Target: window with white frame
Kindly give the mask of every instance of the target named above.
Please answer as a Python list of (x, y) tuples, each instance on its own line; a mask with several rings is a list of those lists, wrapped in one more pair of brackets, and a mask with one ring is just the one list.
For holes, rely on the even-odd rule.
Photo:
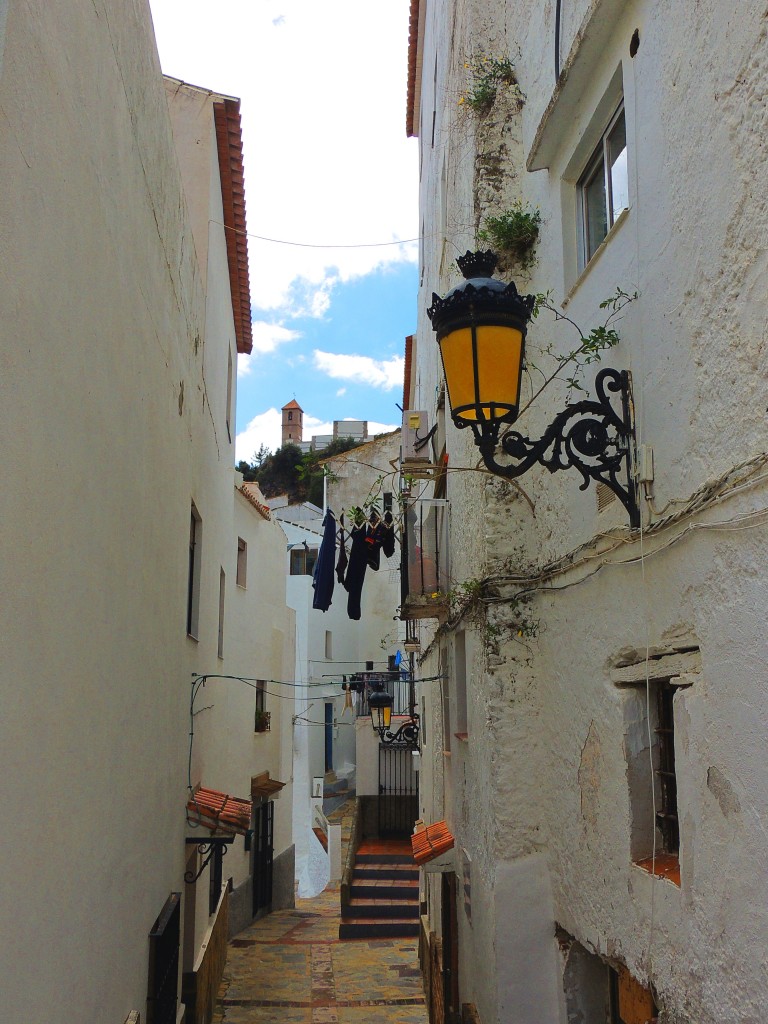
[(578, 182), (581, 245), (580, 264), (582, 268), (588, 263), (604, 240), (622, 212), (628, 208), (628, 176), (626, 126), (623, 99), (609, 123)]

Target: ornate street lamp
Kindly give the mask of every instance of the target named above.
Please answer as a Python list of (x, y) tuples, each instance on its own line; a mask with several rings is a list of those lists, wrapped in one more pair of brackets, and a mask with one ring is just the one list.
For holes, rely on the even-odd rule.
[(413, 706), (410, 707), (409, 720), (402, 724), (395, 734), (391, 732), (392, 707), (394, 702), (393, 696), (386, 691), (384, 682), (376, 681), (371, 683), (371, 691), (368, 698), (368, 704), (370, 711), (372, 728), (379, 738), (382, 745), (407, 749), (417, 749), (419, 733), (419, 720)]
[[(534, 295), (520, 296), (514, 283), (507, 284), (492, 277), (498, 259), (491, 250), (467, 253), (456, 261), (466, 280), (441, 298), (434, 293), (428, 313), (439, 344), (453, 422), (459, 429), (470, 427), (486, 468), (505, 479), (521, 476), (537, 463), (553, 472), (573, 467), (582, 474), (584, 490), (591, 479), (604, 483), (619, 497), (629, 514), (631, 527), (640, 526), (636, 487), (632, 474), (633, 424), (631, 414), (629, 374), (605, 367), (595, 376), (597, 399), (573, 403), (560, 412), (539, 440), (532, 440), (514, 430), (501, 431), (518, 417), (527, 328), (534, 306)], [(512, 462), (501, 464), (495, 458), (498, 446)], [(620, 396), (620, 411), (615, 410), (608, 393)], [(626, 483), (619, 480), (623, 470)]]
[(368, 703), (371, 715), (372, 728), (382, 737), (390, 729), (392, 710), (394, 699), (384, 688), (382, 683), (377, 683), (369, 695)]

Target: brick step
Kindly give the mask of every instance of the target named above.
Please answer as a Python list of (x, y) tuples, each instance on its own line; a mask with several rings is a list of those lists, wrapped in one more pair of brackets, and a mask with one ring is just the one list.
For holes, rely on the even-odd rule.
[(354, 882), (361, 880), (390, 880), (397, 884), (413, 881), (418, 881), (419, 873), (417, 867), (402, 867), (395, 865), (372, 864), (360, 865), (356, 862), (353, 878)]
[(341, 920), (339, 928), (339, 939), (413, 938), (417, 938), (419, 934), (419, 920), (404, 919), (394, 920), (363, 919), (346, 917)]
[(404, 899), (411, 899), (418, 900), (419, 890), (418, 881), (406, 882), (394, 881), (390, 882), (379, 879), (362, 880), (354, 879), (350, 888), (350, 895), (352, 899), (387, 899), (391, 900)]
[(376, 918), (398, 920), (405, 920), (418, 919), (420, 910), (418, 900), (411, 901), (358, 899), (352, 898), (349, 902), (347, 914), (356, 918)]
[(384, 853), (380, 852), (362, 853), (358, 852), (355, 859), (357, 864), (394, 865), (413, 868), (415, 866), (412, 855), (404, 853)]

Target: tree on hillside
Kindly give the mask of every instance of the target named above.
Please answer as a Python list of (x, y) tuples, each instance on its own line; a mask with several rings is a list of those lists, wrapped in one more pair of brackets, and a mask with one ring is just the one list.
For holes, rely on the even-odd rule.
[(257, 481), (264, 496), (269, 498), (285, 494), (291, 504), (309, 501), (322, 507), (324, 470), (319, 464), (322, 460), (358, 447), (362, 442), (349, 438), (338, 438), (330, 442), (327, 447), (319, 451), (311, 451), (303, 454), (297, 445), (290, 443), (283, 445), (271, 454), (263, 444), (250, 463), (241, 460), (237, 465), (238, 471), (242, 473), (245, 481)]

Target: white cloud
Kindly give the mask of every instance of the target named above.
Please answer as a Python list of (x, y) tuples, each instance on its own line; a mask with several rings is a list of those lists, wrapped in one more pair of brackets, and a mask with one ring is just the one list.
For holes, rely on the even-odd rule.
[(253, 336), (253, 348), (251, 354), (240, 354), (238, 358), (237, 371), (239, 379), (249, 375), (253, 367), (253, 360), (255, 356), (272, 352), (280, 345), (301, 338), (301, 333), (284, 327), (282, 325), (265, 321), (252, 321)]
[(241, 433), (237, 434), (235, 442), (236, 454), (236, 461), (252, 461), (254, 455), (264, 443), (273, 452), (281, 443), (281, 435), (282, 415), (281, 410), (270, 408), (266, 412), (259, 414), (252, 419)]
[(355, 383), (364, 384), (386, 390), (402, 387), (404, 371), (404, 359), (400, 356), (394, 356), (387, 360), (377, 360), (368, 356), (327, 353), (320, 350), (314, 350), (313, 355), (316, 368), (330, 377)]
[(340, 397), (344, 396), (347, 392), (347, 388), (345, 387), (341, 387), (343, 388), (339, 388), (336, 392), (336, 397)]
[[(350, 0), (293, 0), (287, 10), (282, 0), (218, 0), (217, 16), (212, 18), (210, 0), (150, 0), (163, 72), (241, 99), (248, 231), (251, 235), (305, 244), (301, 247), (249, 238), (252, 302), (257, 309), (290, 309), (298, 303), (322, 317), (333, 284), (364, 275), (386, 264), (417, 260), (416, 246), (403, 244), (354, 249), (359, 243), (390, 243), (418, 235), (418, 147), (415, 139), (406, 139), (404, 126), (409, 0), (390, 0), (382, 5)], [(374, 40), (376, 45), (361, 45), (361, 40)]]

